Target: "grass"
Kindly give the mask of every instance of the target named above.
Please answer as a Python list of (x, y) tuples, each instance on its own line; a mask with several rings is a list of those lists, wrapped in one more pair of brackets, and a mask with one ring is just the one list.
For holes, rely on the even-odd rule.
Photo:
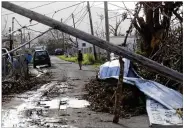
[[(97, 68), (104, 63), (102, 60), (99, 60), (95, 61), (94, 56), (91, 54), (83, 54), (83, 59), (82, 64), (85, 65), (93, 65), (93, 67)], [(78, 63), (77, 58), (77, 56), (69, 57), (64, 56), (66, 55), (57, 56), (60, 58), (60, 59), (71, 62)]]
[(73, 62), (77, 63), (77, 57), (67, 57), (64, 55), (60, 55), (62, 56), (58, 56), (59, 58), (66, 61)]

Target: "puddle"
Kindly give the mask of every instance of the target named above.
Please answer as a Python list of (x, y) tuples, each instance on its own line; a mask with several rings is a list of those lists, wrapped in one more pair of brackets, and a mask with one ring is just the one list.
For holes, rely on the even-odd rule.
[[(65, 97), (61, 98), (56, 98), (52, 100), (48, 100), (50, 99), (46, 96), (42, 96), (46, 91), (50, 91), (55, 85), (55, 88), (59, 88), (58, 91), (60, 90), (67, 91), (68, 84), (66, 83), (62, 83), (52, 82), (44, 85), (35, 91), (30, 91), (23, 94), (19, 95), (8, 104), (7, 103), (6, 108), (2, 109), (2, 121), (1, 126), (4, 127), (35, 127), (33, 128), (42, 127), (52, 127), (59, 128), (57, 127), (67, 128), (72, 128), (74, 127), (68, 125), (65, 121), (54, 121), (50, 119), (48, 119), (47, 123), (48, 124), (44, 125), (40, 122), (46, 122), (45, 119), (47, 117), (56, 117), (59, 115), (58, 112), (60, 113), (59, 109), (65, 109), (62, 111), (66, 111), (67, 108), (82, 108), (88, 106), (89, 104), (90, 103), (85, 100), (80, 100), (76, 98)], [(10, 105), (10, 107), (7, 106), (8, 105)]]
[(49, 106), (49, 109), (59, 109), (60, 100), (58, 99), (53, 99), (55, 100), (47, 101), (42, 101), (39, 103), (44, 105), (42, 106)]
[(66, 98), (62, 98), (60, 102), (60, 109), (75, 108), (83, 108), (88, 106), (89, 105), (90, 105), (88, 101), (84, 100), (80, 100), (76, 98), (72, 98), (64, 97)]

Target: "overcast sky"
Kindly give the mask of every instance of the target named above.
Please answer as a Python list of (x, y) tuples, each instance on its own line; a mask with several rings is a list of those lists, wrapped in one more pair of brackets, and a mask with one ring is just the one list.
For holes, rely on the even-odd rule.
[[(82, 3), (78, 5), (60, 11), (56, 13), (53, 13), (56, 11), (81, 2), (74, 1), (76, 2), (62, 2), (58, 1), (56, 2), (50, 1), (46, 1), (48, 2), (11, 2), (13, 3), (28, 9), (43, 5), (44, 6), (33, 9), (32, 10), (41, 14), (49, 14), (45, 16), (52, 17), (52, 15), (55, 20), (61, 21), (61, 17), (65, 23), (73, 27), (73, 23), (71, 15), (72, 11), (74, 13), (75, 21), (75, 22), (78, 21), (75, 27), (86, 32), (90, 33), (89, 16), (86, 9), (87, 2)], [(16, 14), (15, 13), (11, 14), (12, 12), (3, 8), (2, 7), (1, 14), (2, 22), (1, 27), (3, 32), (4, 29), (7, 30), (11, 26), (12, 22), (12, 17), (15, 17), (16, 19), (22, 26), (30, 24), (29, 19), (23, 16)], [(104, 15), (104, 2), (90, 2), (92, 17), (94, 28), (94, 30), (100, 29), (98, 30), (104, 29), (105, 22), (104, 20), (100, 21), (100, 15)], [(111, 25), (115, 25), (115, 18), (110, 18), (117, 15), (125, 11), (124, 8), (125, 8), (124, 4), (125, 4), (128, 9), (134, 9), (135, 7), (135, 3), (137, 2), (126, 2), (125, 1), (123, 5), (123, 2), (110, 2), (109, 0), (108, 4), (109, 12), (109, 22)], [(34, 26), (29, 28), (42, 32), (48, 29), (49, 27), (44, 25), (40, 23), (40, 24)], [(126, 32), (130, 24), (130, 20), (125, 20), (121, 25), (121, 32), (124, 33)], [(21, 27), (20, 26), (15, 20), (14, 29), (15, 30)], [(33, 20), (31, 24), (37, 23), (37, 22)], [(7, 24), (5, 23), (6, 19), (7, 20)], [(116, 5), (120, 7), (113, 6)], [(84, 17), (83, 21), (81, 18), (83, 18)], [(36, 33), (34, 34), (38, 34), (40, 33)], [(5, 26), (5, 24), (6, 25), (6, 29)], [(48, 4), (46, 5), (43, 4)]]

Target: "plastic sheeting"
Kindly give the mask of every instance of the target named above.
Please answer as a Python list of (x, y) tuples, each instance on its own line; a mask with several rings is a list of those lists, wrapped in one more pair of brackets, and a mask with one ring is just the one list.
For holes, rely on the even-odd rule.
[[(144, 79), (139, 76), (132, 68), (129, 60), (123, 58), (124, 64), (124, 76), (123, 80), (124, 82), (129, 84), (134, 85), (139, 88), (139, 90), (143, 92), (148, 97), (147, 100), (146, 107), (151, 126), (154, 125), (166, 126), (173, 127), (182, 126), (183, 121), (181, 118), (180, 119), (176, 113), (176, 109), (179, 108), (183, 108), (183, 95), (180, 93), (161, 84), (154, 81)], [(115, 78), (118, 79), (120, 70), (119, 65), (119, 60), (112, 60), (114, 61), (107, 62), (100, 67), (100, 69), (98, 77), (101, 79)]]
[[(151, 98), (165, 106), (165, 107), (169, 109), (174, 110), (178, 108), (183, 108), (183, 95), (178, 92), (163, 85), (153, 81), (147, 80), (137, 76), (138, 77), (127, 77), (131, 71), (130, 62), (128, 59), (123, 58), (124, 64), (124, 82), (129, 83), (138, 87), (140, 91), (141, 91), (146, 95)], [(101, 65), (99, 73), (99, 78), (101, 79), (114, 78), (118, 79), (119, 77), (120, 68), (119, 65), (119, 60), (114, 60), (112, 61), (106, 62), (105, 64)], [(134, 72), (135, 71), (131, 72), (134, 73)]]
[[(113, 61), (109, 61), (104, 64), (100, 66), (100, 71), (98, 77), (101, 79), (111, 78), (115, 78), (118, 79), (120, 71), (120, 67), (119, 60), (111, 60)], [(124, 64), (124, 76), (127, 76), (128, 74), (130, 63), (131, 62), (127, 59), (123, 58)]]

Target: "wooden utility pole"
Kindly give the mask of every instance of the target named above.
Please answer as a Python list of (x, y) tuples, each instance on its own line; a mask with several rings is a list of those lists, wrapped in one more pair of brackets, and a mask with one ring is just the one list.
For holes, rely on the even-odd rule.
[(116, 55), (123, 56), (123, 57), (135, 62), (136, 62), (144, 66), (148, 69), (158, 73), (173, 80), (183, 83), (183, 74), (171, 69), (156, 62), (143, 56), (136, 54), (132, 52), (128, 51), (122, 47), (113, 45), (113, 44), (109, 42), (94, 36), (80, 30), (74, 28), (65, 24), (61, 23), (61, 22), (50, 18), (46, 16), (40, 14), (33, 11), (19, 6), (11, 3), (9, 2), (4, 2), (6, 1), (2, 2), (2, 7), (11, 11), (19, 14), (36, 21), (51, 27), (59, 30), (63, 32), (73, 36), (81, 39), (97, 46), (108, 51), (114, 52)]
[(9, 45), (10, 49), (11, 51), (13, 49), (12, 44), (12, 36), (11, 31), (11, 27), (9, 27), (9, 34), (10, 46)]
[[(105, 24), (106, 36), (106, 41), (110, 42), (109, 41), (109, 26), (108, 13), (108, 4), (106, 0), (104, 3), (105, 20)], [(110, 53), (111, 52), (107, 51), (107, 57), (109, 61), (110, 59)]]
[(14, 21), (15, 17), (12, 17), (12, 50), (13, 48), (14, 36)]
[[(66, 51), (65, 45), (65, 41), (64, 32), (62, 32), (63, 44), (64, 51)], [(61, 24), (62, 22), (62, 17), (61, 19)]]
[[(75, 25), (74, 14), (72, 13), (73, 25), (75, 29)], [(79, 49), (78, 46), (78, 44), (77, 37), (76, 37), (77, 49)]]
[[(91, 29), (91, 34), (94, 35), (93, 26), (91, 13), (89, 1), (87, 1), (87, 6), (89, 14), (90, 25)], [(97, 57), (95, 45), (93, 45), (93, 48), (95, 60), (97, 60)]]
[[(31, 40), (30, 33), (31, 32), (28, 32), (29, 40), (30, 41)], [(29, 42), (29, 49), (30, 47), (31, 42)]]

